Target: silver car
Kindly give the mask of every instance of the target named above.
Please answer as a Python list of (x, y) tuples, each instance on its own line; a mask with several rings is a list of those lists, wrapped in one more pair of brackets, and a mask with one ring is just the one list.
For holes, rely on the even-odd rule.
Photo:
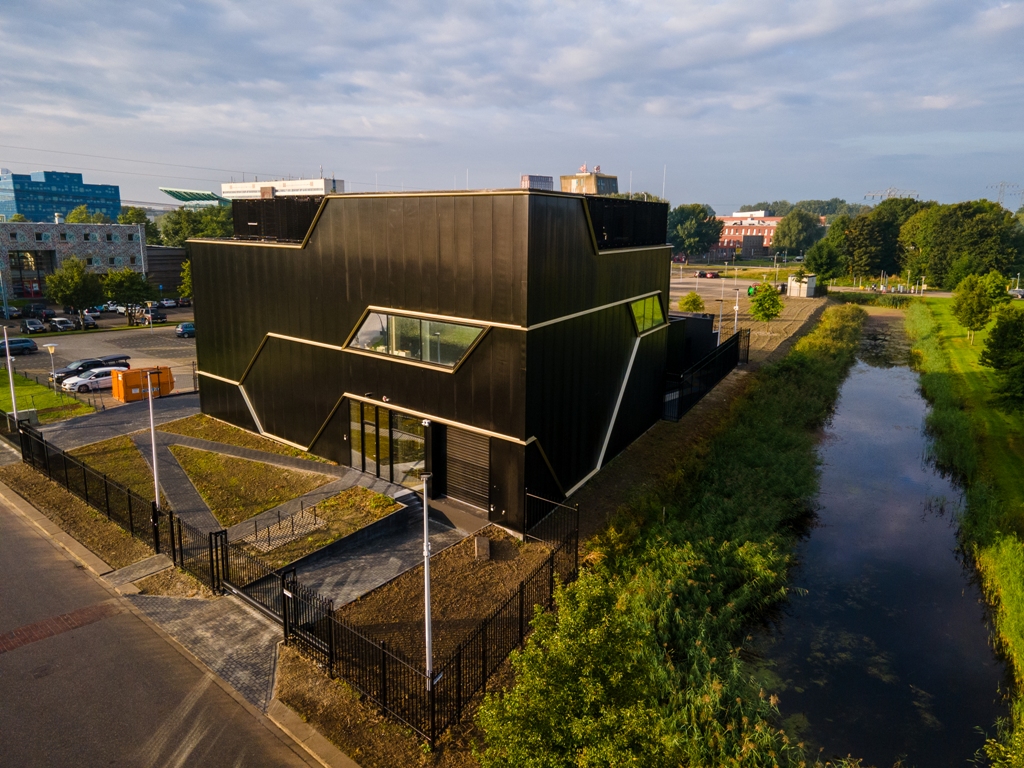
[(112, 376), (114, 371), (128, 370), (128, 366), (117, 366), (113, 367), (103, 367), (85, 371), (77, 376), (69, 377), (62, 382), (62, 388), (67, 391), (86, 392), (112, 388)]

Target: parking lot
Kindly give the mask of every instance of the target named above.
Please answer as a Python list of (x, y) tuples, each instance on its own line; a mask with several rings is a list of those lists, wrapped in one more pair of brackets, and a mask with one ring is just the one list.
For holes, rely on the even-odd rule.
[[(167, 322), (155, 326), (105, 331), (101, 329), (125, 325), (125, 317), (111, 313), (104, 313), (98, 322), (99, 330), (61, 334), (35, 334), (31, 336), (39, 348), (38, 353), (14, 357), (14, 367), (17, 372), (36, 376), (45, 383), (50, 373), (52, 363), (44, 344), (54, 344), (53, 366), (59, 368), (76, 359), (116, 354), (131, 355), (131, 368), (158, 366), (170, 366), (175, 379), (175, 391), (192, 391), (194, 387), (193, 378), (193, 364), (195, 360), (195, 340), (191, 338), (176, 338), (174, 327), (180, 322), (193, 321), (192, 309), (187, 307), (161, 310), (167, 315)], [(84, 399), (95, 404), (98, 409), (122, 405), (111, 397), (109, 389), (99, 393), (89, 393)], [(10, 337), (21, 337), (19, 320), (4, 322)]]

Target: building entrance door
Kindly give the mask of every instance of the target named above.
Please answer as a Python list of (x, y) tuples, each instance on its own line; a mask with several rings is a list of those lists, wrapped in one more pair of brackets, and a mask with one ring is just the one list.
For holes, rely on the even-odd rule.
[(351, 465), (355, 468), (391, 482), (408, 487), (420, 487), (420, 473), (425, 469), (425, 429), (420, 420), (390, 409), (362, 402), (350, 401), (351, 429)]
[(486, 511), (489, 509), (489, 490), (490, 484), (489, 461), (489, 437), (450, 426), (447, 430), (447, 492), (448, 496)]

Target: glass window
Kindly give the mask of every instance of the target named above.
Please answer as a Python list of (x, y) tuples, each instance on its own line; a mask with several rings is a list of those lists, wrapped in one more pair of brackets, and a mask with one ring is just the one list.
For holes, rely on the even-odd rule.
[(349, 347), (453, 368), (460, 362), (483, 331), (482, 327), (398, 315), (370, 312), (350, 342)]
[(652, 296), (631, 303), (631, 308), (636, 325), (638, 333), (643, 333), (664, 323), (664, 318), (659, 298), (658, 296)]

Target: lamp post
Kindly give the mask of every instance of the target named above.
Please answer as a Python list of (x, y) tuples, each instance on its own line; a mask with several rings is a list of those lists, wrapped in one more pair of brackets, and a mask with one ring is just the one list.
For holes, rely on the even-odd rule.
[(12, 409), (16, 426), (18, 422), (18, 414), (16, 400), (15, 387), (13, 379), (13, 371), (12, 358), (10, 353), (7, 328), (4, 324), (3, 334), (4, 332), (4, 342), (6, 359), (12, 404)]
[(158, 511), (160, 510), (160, 499), (159, 482), (157, 458), (157, 448), (155, 438), (155, 430), (153, 406), (152, 379), (152, 371), (146, 371), (151, 442), (151, 449), (153, 473), (155, 503)]
[(718, 334), (718, 345), (721, 346), (722, 326), (722, 316), (724, 301), (724, 299), (715, 300), (719, 303), (719, 311)]
[(734, 334), (738, 332), (738, 320), (739, 298), (739, 290), (737, 287), (734, 308)]
[(56, 382), (54, 360), (54, 353), (57, 345), (52, 343), (49, 343), (44, 345), (50, 355), (51, 367), (51, 378), (54, 388), (54, 392), (56, 396)]
[[(422, 473), (421, 478), (423, 485), (423, 545), (424, 567), (424, 600), (425, 622), (425, 651), (427, 686), (428, 691), (432, 690), (433, 680), (432, 629), (430, 587), (430, 556), (431, 548), (429, 540), (429, 508), (428, 485), (431, 473)], [(430, 420), (423, 420), (424, 428), (429, 428)]]

